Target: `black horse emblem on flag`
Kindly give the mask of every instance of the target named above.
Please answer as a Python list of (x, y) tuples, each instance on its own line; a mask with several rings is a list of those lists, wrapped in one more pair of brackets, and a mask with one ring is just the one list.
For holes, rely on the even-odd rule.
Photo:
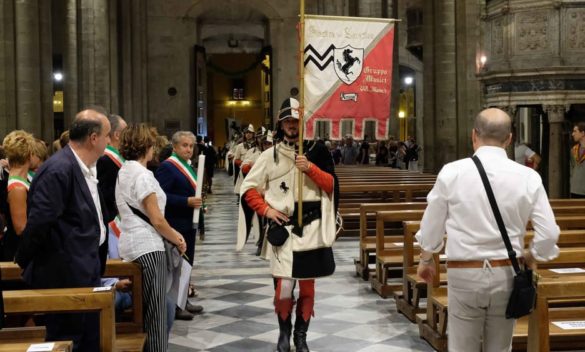
[(337, 75), (343, 82), (349, 85), (353, 83), (361, 74), (363, 65), (363, 55), (364, 49), (358, 49), (348, 45), (342, 48), (335, 48), (334, 55), (335, 63), (334, 68)]

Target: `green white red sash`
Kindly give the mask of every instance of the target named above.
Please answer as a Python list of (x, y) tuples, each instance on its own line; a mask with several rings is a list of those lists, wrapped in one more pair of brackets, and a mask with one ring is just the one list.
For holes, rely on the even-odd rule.
[(118, 150), (114, 147), (110, 145), (108, 145), (104, 151), (105, 156), (106, 155), (120, 168), (125, 161), (125, 160), (120, 154)]
[(31, 170), (29, 170), (27, 176), (27, 182), (28, 180), (29, 184), (33, 182), (32, 181), (36, 174), (37, 173)]
[(119, 238), (121, 233), (120, 226), (120, 222), (121, 220), (118, 214), (109, 224), (108, 224), (114, 233), (117, 238)]
[(9, 192), (13, 189), (20, 187), (23, 187), (28, 191), (30, 187), (30, 183), (25, 179), (19, 176), (9, 176), (7, 187), (7, 191)]
[(171, 156), (167, 160), (172, 164), (185, 176), (192, 186), (194, 190), (196, 190), (197, 182), (197, 178), (195, 173), (191, 166), (186, 162), (180, 158), (173, 152)]

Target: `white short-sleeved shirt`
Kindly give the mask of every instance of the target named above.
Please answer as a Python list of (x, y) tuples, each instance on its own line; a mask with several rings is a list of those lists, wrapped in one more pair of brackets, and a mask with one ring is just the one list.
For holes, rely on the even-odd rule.
[(124, 163), (119, 172), (115, 190), (116, 202), (121, 219), (121, 233), (118, 246), (120, 257), (126, 260), (132, 261), (145, 254), (157, 251), (164, 251), (163, 238), (153, 227), (147, 224), (132, 212), (128, 205), (129, 205), (139, 210), (146, 215), (146, 211), (142, 203), (145, 198), (151, 194), (156, 193), (158, 206), (164, 215), (166, 200), (166, 196), (152, 172), (136, 161), (129, 160)]

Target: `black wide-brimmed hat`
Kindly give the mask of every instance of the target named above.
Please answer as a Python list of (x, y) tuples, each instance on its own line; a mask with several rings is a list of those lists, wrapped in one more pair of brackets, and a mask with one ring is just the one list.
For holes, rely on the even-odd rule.
[(279, 121), (281, 121), (291, 117), (298, 120), (299, 118), (299, 101), (296, 99), (291, 97), (284, 100), (279, 111), (278, 120)]

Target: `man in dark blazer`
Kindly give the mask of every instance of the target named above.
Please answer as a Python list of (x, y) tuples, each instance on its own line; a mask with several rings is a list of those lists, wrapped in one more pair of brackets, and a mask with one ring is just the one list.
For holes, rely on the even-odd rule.
[[(17, 263), (24, 269), (23, 278), (32, 288), (64, 288), (101, 286), (100, 281), (105, 265), (107, 249), (107, 232), (102, 211), (105, 207), (99, 194), (95, 169), (95, 163), (102, 154), (109, 140), (110, 125), (104, 113), (91, 109), (78, 113), (70, 128), (70, 143), (41, 166), (30, 188), (28, 202), (28, 219), (16, 257)], [(99, 351), (99, 320), (96, 312), (86, 314), (51, 314), (46, 317), (46, 340), (73, 340), (75, 351)]]
[[(195, 171), (191, 168), (190, 163), (193, 153), (195, 141), (195, 137), (191, 132), (185, 131), (179, 131), (174, 134), (172, 138), (173, 152), (171, 156), (161, 163), (155, 174), (155, 176), (167, 197), (167, 201), (165, 209), (165, 217), (171, 226), (183, 235), (187, 244), (186, 254), (189, 262), (192, 266), (193, 264), (195, 245), (195, 238), (196, 228), (194, 228), (193, 220), (194, 208), (200, 208), (202, 204), (201, 198), (195, 197), (196, 187), (202, 187), (203, 180), (195, 180)], [(193, 319), (192, 313), (199, 313), (204, 309), (200, 306), (192, 305), (188, 300), (185, 312), (177, 308), (176, 315), (176, 319), (189, 320)]]

